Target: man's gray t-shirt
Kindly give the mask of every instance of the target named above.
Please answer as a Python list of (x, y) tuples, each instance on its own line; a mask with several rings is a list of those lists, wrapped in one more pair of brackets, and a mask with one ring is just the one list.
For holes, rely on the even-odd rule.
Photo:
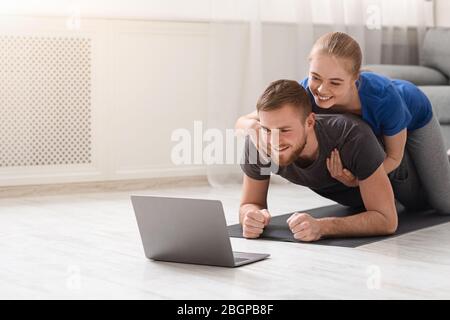
[[(350, 188), (331, 177), (326, 165), (326, 159), (330, 157), (332, 150), (337, 147), (344, 168), (350, 170), (359, 180), (363, 180), (371, 176), (382, 164), (385, 158), (385, 153), (382, 146), (368, 125), (357, 116), (346, 114), (336, 114), (330, 115), (316, 115), (315, 131), (319, 147), (319, 153), (317, 159), (306, 167), (301, 167), (299, 161), (294, 161), (291, 165), (276, 167), (276, 171), (270, 170), (274, 174), (279, 175), (295, 184), (308, 187), (315, 192), (321, 195), (344, 205), (359, 207), (364, 205), (358, 187)], [(270, 161), (265, 163), (261, 161), (250, 161), (250, 155), (259, 155), (253, 143), (247, 138), (245, 145), (244, 158), (240, 166), (245, 174), (251, 178), (259, 180), (269, 179), (270, 175), (260, 170), (271, 166)]]

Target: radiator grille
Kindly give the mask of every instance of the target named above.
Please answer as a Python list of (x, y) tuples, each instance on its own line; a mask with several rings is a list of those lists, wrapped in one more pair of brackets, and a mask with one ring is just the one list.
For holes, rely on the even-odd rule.
[(58, 165), (87, 164), (92, 162), (91, 138), (91, 39), (86, 38), (19, 36), (0, 36), (0, 167)]

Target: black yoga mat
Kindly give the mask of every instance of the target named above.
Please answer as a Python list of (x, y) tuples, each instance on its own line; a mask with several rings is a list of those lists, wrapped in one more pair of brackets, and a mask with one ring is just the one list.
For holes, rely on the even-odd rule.
[[(448, 222), (450, 222), (450, 215), (438, 215), (432, 210), (421, 211), (413, 212), (402, 210), (399, 213), (399, 222), (397, 231), (393, 235), (387, 236), (347, 238), (334, 238), (324, 239), (313, 242), (307, 242), (312, 244), (336, 246), (353, 248), (404, 234), (410, 232), (437, 225)], [(300, 242), (294, 238), (287, 225), (286, 221), (292, 213), (277, 216), (273, 216), (269, 225), (264, 230), (260, 238), (269, 240), (293, 242)], [(342, 217), (352, 215), (364, 211), (364, 208), (351, 208), (340, 205), (329, 206), (306, 210), (301, 210), (301, 212), (305, 212), (316, 218), (331, 217)], [(241, 224), (228, 226), (229, 237), (243, 238)]]

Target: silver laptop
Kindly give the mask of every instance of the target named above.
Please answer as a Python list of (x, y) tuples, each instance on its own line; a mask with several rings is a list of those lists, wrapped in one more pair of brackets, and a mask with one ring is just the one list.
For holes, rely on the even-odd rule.
[(146, 257), (154, 260), (231, 267), (237, 267), (267, 258), (269, 254), (233, 252), (228, 233), (222, 203), (215, 200), (206, 200), (147, 196), (131, 196), (132, 201)]

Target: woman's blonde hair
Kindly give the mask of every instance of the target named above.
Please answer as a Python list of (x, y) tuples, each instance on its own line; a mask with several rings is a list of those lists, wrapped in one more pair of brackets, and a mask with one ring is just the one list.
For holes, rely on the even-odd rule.
[(346, 67), (349, 72), (354, 75), (358, 76), (360, 72), (362, 61), (362, 52), (360, 47), (357, 41), (347, 34), (342, 32), (331, 32), (325, 34), (318, 39), (314, 44), (309, 55), (310, 60), (315, 53), (327, 54), (336, 57), (345, 59), (349, 62)]

